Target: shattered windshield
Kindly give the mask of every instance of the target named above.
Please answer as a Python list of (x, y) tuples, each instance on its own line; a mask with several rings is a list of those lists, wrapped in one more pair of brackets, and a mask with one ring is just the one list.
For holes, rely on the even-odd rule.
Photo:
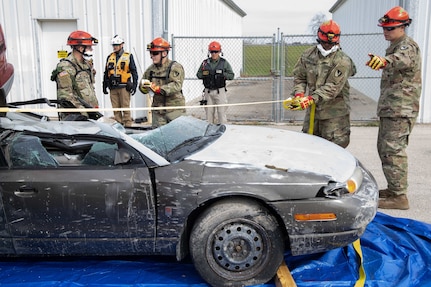
[(168, 124), (145, 133), (129, 135), (130, 136), (165, 158), (170, 162), (182, 160), (184, 157), (201, 149), (222, 135), (225, 130), (225, 125), (214, 125), (204, 121), (191, 117), (184, 116), (176, 119)]

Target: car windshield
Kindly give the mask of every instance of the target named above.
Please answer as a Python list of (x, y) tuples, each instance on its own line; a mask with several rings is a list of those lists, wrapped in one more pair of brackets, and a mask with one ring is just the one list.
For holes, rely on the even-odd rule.
[(221, 136), (226, 128), (224, 125), (214, 125), (204, 121), (192, 117), (184, 116), (179, 118), (178, 118), (168, 124), (144, 133), (129, 135), (133, 138), (160, 155), (170, 162), (180, 161), (189, 155), (200, 150)]

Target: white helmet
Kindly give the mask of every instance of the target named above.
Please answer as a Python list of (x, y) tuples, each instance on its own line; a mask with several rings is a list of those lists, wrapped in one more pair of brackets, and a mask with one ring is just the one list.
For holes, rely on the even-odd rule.
[(119, 45), (124, 43), (124, 41), (120, 36), (116, 35), (112, 38), (111, 43), (113, 45)]

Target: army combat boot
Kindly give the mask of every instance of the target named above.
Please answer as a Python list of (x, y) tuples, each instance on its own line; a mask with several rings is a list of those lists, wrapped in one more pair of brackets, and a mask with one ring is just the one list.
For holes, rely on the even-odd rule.
[(379, 198), (385, 198), (395, 195), (395, 194), (388, 189), (382, 189), (384, 190), (379, 190)]
[(379, 201), (378, 208), (385, 209), (396, 209), (405, 210), (409, 209), (409, 204), (406, 194), (401, 194), (403, 195), (392, 195), (388, 197), (384, 198), (380, 198)]

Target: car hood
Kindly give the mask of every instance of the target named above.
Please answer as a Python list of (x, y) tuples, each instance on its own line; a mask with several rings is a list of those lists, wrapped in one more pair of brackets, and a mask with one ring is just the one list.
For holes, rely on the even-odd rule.
[(344, 149), (330, 142), (319, 137), (297, 132), (274, 128), (256, 127), (246, 126), (226, 125), (226, 130), (222, 136), (216, 141), (204, 149), (186, 158), (186, 159), (207, 162), (212, 162), (253, 165), (257, 167), (283, 169), (290, 171), (301, 171), (324, 175), (337, 181), (343, 182), (349, 178), (353, 173), (357, 165), (357, 161), (354, 156)]

